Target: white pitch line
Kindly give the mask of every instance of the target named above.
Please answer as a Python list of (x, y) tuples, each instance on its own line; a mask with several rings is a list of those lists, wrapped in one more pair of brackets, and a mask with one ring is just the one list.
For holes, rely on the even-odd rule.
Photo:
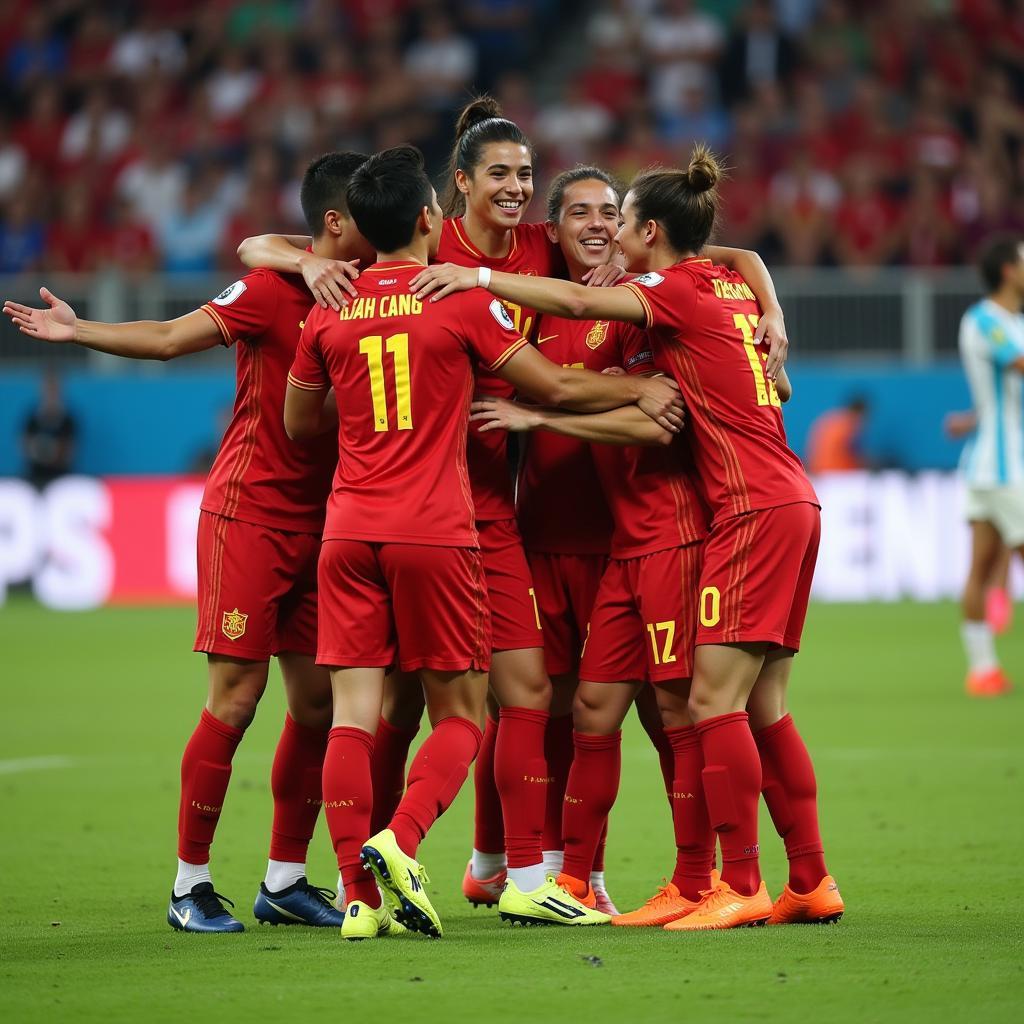
[(73, 763), (71, 758), (64, 756), (44, 756), (29, 758), (0, 760), (0, 775), (9, 775), (70, 767)]

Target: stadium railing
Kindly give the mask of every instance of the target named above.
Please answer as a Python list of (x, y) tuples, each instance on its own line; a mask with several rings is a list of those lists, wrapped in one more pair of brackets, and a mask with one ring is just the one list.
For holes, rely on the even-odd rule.
[[(781, 268), (772, 271), (786, 312), (788, 334), (795, 353), (821, 359), (860, 357), (894, 360), (920, 366), (956, 354), (958, 321), (964, 310), (977, 298), (980, 289), (976, 273), (971, 267), (925, 271), (884, 267), (855, 272), (838, 268)], [(231, 274), (130, 276), (109, 272), (92, 275), (24, 275), (0, 278), (0, 296), (38, 306), (38, 284), (43, 282), (86, 318), (109, 321), (174, 318), (200, 306), (230, 283)], [(123, 361), (70, 346), (40, 348), (38, 343), (19, 335), (5, 318), (0, 326), (0, 364), (33, 364), (44, 358), (112, 373), (127, 367)], [(212, 365), (219, 358), (216, 352), (198, 356)], [(197, 356), (186, 360), (190, 368), (196, 368)], [(156, 373), (175, 364), (157, 364)]]

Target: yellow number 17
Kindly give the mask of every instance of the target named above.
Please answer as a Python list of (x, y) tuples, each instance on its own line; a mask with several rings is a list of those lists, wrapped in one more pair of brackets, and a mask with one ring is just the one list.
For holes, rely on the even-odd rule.
[(758, 406), (781, 406), (781, 401), (778, 395), (774, 381), (768, 380), (765, 376), (761, 359), (767, 360), (767, 354), (760, 354), (754, 340), (755, 330), (759, 321), (758, 315), (737, 313), (733, 315), (734, 326), (739, 330), (743, 338), (744, 347), (754, 378)]
[(410, 391), (409, 334), (404, 333), (391, 336), (385, 339), (380, 336), (371, 336), (360, 339), (359, 352), (367, 357), (375, 432), (389, 431), (389, 425), (384, 376), (383, 356), (385, 352), (393, 356), (398, 430), (409, 430), (413, 428)]

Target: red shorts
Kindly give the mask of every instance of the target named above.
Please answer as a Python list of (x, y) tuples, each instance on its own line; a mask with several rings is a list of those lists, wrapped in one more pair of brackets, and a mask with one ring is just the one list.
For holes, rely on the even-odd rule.
[(292, 652), (313, 656), (317, 650), (317, 562), (321, 543), (318, 535), (286, 532), (202, 511), (199, 519), (197, 541), (198, 571), (198, 620), (194, 650), (261, 662), (280, 652)]
[(491, 614), (493, 651), (540, 647), (543, 645), (539, 612), (535, 601), (533, 582), (515, 519), (476, 522)]
[(820, 536), (820, 510), (815, 504), (801, 502), (737, 515), (715, 525), (705, 543), (696, 643), (707, 644), (767, 642), (798, 651), (809, 599)]
[(701, 575), (702, 542), (626, 559), (611, 559), (601, 581), (591, 619), (590, 632), (584, 650), (579, 672), (581, 679), (598, 682), (648, 681), (653, 683), (692, 677), (698, 588)]
[(488, 670), (490, 657), (490, 620), (480, 554), (476, 549), (394, 543), (377, 543), (353, 540), (325, 540), (319, 562), (320, 622), (317, 663), (348, 667), (389, 667), (397, 661), (404, 672), (423, 668), (441, 671)]
[(597, 554), (578, 555), (528, 552), (527, 556), (534, 583), (535, 593), (542, 628), (546, 670), (551, 675), (577, 674), (581, 651), (586, 638), (599, 585), (608, 560), (607, 555)]

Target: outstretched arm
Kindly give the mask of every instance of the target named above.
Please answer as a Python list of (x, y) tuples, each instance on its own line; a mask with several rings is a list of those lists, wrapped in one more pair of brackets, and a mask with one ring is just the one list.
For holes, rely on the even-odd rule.
[(517, 390), (543, 405), (563, 408), (582, 413), (596, 413), (634, 404), (666, 431), (677, 432), (683, 425), (684, 409), (677, 385), (669, 377), (617, 376), (553, 364), (530, 345), (524, 345), (503, 365), (494, 372), (515, 386)]
[(669, 445), (674, 433), (665, 429), (635, 406), (624, 406), (607, 412), (584, 415), (526, 405), (495, 397), (486, 397), (473, 402), (470, 420), (480, 423), (479, 432), (501, 429), (515, 432), (541, 430), (588, 442), (618, 445)]
[(357, 259), (350, 262), (329, 259), (306, 250), (312, 241), (306, 236), (287, 236), (266, 234), (245, 238), (238, 247), (237, 254), (241, 262), (251, 269), (264, 268), (283, 273), (300, 273), (317, 303), (323, 308), (339, 310), (347, 303), (345, 295), (357, 295), (350, 281), (358, 276)]
[[(632, 291), (624, 287), (592, 288), (562, 280), (493, 271), (481, 286), (500, 298), (550, 314), (578, 320), (598, 319), (622, 321), (641, 326), (646, 323), (645, 311), (640, 301)], [(410, 286), (420, 298), (430, 295), (433, 302), (453, 292), (466, 290), (480, 285), (480, 268), (468, 268), (447, 264), (426, 267), (411, 280)]]
[(47, 309), (32, 308), (10, 300), (5, 301), (3, 311), (24, 335), (52, 343), (72, 343), (97, 351), (126, 358), (168, 360), (214, 347), (221, 341), (221, 334), (215, 322), (203, 311), (197, 309), (172, 321), (145, 321), (111, 324), (79, 319), (71, 306), (43, 287), (39, 295), (49, 305)]

